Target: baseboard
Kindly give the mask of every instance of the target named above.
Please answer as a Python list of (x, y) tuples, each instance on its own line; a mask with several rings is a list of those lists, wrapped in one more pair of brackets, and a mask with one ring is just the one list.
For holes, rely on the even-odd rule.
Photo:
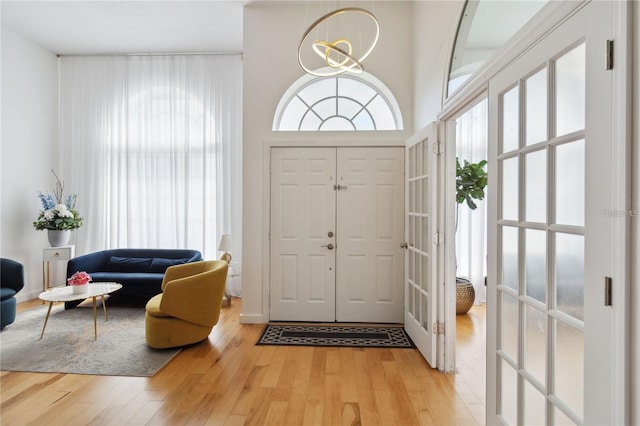
[(42, 290), (31, 291), (25, 292), (23, 288), (23, 290), (19, 292), (18, 293), (15, 297), (16, 297), (16, 302), (19, 303), (30, 301), (34, 299), (37, 299)]
[(268, 319), (266, 316), (262, 315), (240, 314), (239, 321), (240, 324), (264, 324), (268, 323)]

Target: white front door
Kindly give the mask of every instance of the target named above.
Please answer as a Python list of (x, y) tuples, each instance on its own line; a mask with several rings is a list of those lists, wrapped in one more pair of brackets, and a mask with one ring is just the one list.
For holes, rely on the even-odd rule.
[(271, 152), (271, 218), (270, 319), (278, 320), (335, 321), (335, 243), (335, 198), (336, 153), (335, 148), (273, 148)]
[(402, 322), (403, 294), (403, 251), (401, 247), (403, 239), (404, 173), (403, 148), (273, 148), (271, 155), (271, 209), (270, 320), (344, 322)]
[(543, 39), (489, 82), (489, 141), (496, 141), (489, 150), (490, 187), (496, 190), (489, 193), (489, 278), (487, 312), (487, 423), (492, 424), (612, 424), (612, 377), (621, 366), (612, 364), (613, 311), (622, 307), (607, 306), (604, 299), (606, 277), (612, 277), (611, 222), (604, 213), (612, 206), (611, 153), (611, 72), (605, 69), (606, 41), (611, 31), (611, 2), (592, 2)]
[(403, 319), (403, 280), (404, 253), (402, 247), (404, 239), (404, 148), (338, 148), (338, 166), (337, 263), (336, 320), (342, 322), (374, 322), (401, 323)]
[(436, 354), (437, 344), (437, 308), (438, 304), (437, 283), (439, 258), (438, 253), (437, 219), (438, 205), (438, 170), (437, 166), (438, 154), (433, 151), (437, 140), (437, 124), (433, 123), (406, 141), (406, 224), (407, 246), (405, 281), (405, 298), (404, 323), (405, 329), (429, 364), (435, 368), (437, 363)]

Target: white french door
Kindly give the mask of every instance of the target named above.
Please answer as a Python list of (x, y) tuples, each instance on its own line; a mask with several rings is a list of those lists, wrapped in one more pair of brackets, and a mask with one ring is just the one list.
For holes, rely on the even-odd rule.
[(441, 235), (438, 231), (438, 211), (439, 169), (438, 164), (439, 158), (437, 141), (438, 123), (433, 123), (407, 140), (406, 147), (406, 225), (407, 245), (405, 267), (405, 302), (404, 323), (405, 329), (429, 364), (433, 367), (437, 367), (438, 310), (438, 297), (437, 290), (438, 274), (442, 271), (438, 263), (441, 258), (438, 252)]
[(610, 2), (593, 2), (582, 9), (489, 81), (489, 140), (494, 141), (489, 150), (490, 189), (489, 202), (489, 259), (487, 368), (487, 424), (611, 424), (611, 375), (616, 367), (611, 364), (612, 306), (604, 306), (605, 280), (612, 275), (610, 224), (602, 212), (611, 207), (611, 71), (605, 70), (606, 40), (610, 38), (612, 18)]
[(355, 148), (272, 148), (271, 153), (270, 320), (342, 322), (374, 322), (401, 323), (403, 316), (403, 251), (401, 247), (404, 233), (404, 148), (359, 147)]

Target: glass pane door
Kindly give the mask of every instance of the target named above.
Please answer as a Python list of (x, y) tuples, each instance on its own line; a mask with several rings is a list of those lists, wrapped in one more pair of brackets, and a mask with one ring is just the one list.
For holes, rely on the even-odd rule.
[[(489, 176), (487, 323), (487, 424), (547, 425), (566, 424), (625, 424), (625, 343), (626, 339), (625, 282), (624, 222), (607, 218), (608, 206), (619, 204), (625, 195), (622, 165), (625, 142), (611, 122), (623, 118), (612, 93), (623, 96), (616, 82), (625, 80), (624, 64), (610, 71), (605, 65), (607, 40), (614, 40), (613, 16), (623, 10), (617, 2), (590, 2), (579, 5), (557, 26), (538, 38), (532, 32), (530, 43), (519, 55), (489, 80), (489, 171), (495, 175)], [(614, 281), (613, 303), (605, 302), (605, 284)]]
[(437, 193), (436, 168), (438, 154), (433, 153), (436, 139), (437, 124), (433, 123), (407, 141), (406, 154), (406, 200), (406, 233), (407, 237), (405, 287), (405, 329), (427, 361), (432, 367), (436, 367), (436, 318), (437, 296), (435, 287), (437, 270), (437, 261), (436, 244), (434, 240)]
[(499, 147), (497, 160), (500, 186), (498, 193), (498, 248), (500, 265), (497, 280), (497, 321), (500, 330), (497, 341), (499, 386), (498, 413), (508, 424), (556, 424), (561, 421), (580, 425), (583, 420), (584, 301), (585, 159), (585, 43), (577, 43), (560, 52), (514, 82), (498, 95), (499, 119), (502, 124), (498, 128)]

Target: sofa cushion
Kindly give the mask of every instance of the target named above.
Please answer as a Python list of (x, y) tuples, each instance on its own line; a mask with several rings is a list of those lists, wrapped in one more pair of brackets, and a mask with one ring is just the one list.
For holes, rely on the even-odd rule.
[(187, 263), (189, 259), (183, 258), (179, 259), (159, 258), (153, 258), (148, 272), (155, 273), (165, 273), (166, 269), (171, 266)]
[(152, 260), (151, 258), (133, 258), (125, 257), (111, 256), (105, 267), (106, 272), (116, 272), (139, 273), (148, 273)]
[(16, 291), (11, 288), (3, 287), (1, 288), (0, 289), (0, 300), (4, 300), (9, 299), (15, 296), (16, 295)]
[(91, 274), (93, 282), (116, 282), (122, 284), (123, 286), (127, 285), (140, 286), (152, 286), (157, 287), (159, 293), (161, 290), (160, 284), (161, 285), (164, 275), (157, 273), (137, 273), (115, 272), (96, 272)]

